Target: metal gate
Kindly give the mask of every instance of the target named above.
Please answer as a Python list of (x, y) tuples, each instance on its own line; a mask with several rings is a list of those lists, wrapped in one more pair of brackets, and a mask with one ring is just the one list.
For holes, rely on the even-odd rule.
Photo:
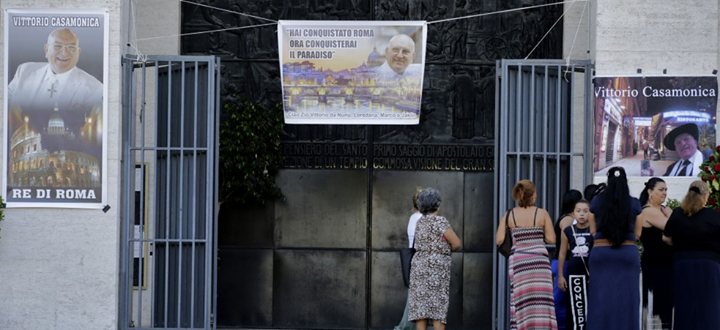
[[(514, 205), (510, 192), (516, 181), (528, 179), (536, 183), (538, 206), (548, 210), (551, 216), (557, 218), (563, 193), (572, 188), (581, 189), (592, 181), (592, 171), (593, 124), (591, 89), (591, 64), (589, 60), (502, 60), (497, 62), (496, 88), (496, 137), (495, 144), (496, 156), (495, 191), (494, 224), (496, 229), (503, 212)], [(509, 290), (507, 260), (495, 252), (493, 298), (494, 329), (509, 329)]]
[(216, 292), (216, 251), (218, 124), (217, 93), (219, 60), (212, 56), (148, 56), (141, 59), (132, 56), (123, 59), (122, 187), (120, 191), (122, 203), (120, 297), (119, 329), (215, 329), (214, 323)]

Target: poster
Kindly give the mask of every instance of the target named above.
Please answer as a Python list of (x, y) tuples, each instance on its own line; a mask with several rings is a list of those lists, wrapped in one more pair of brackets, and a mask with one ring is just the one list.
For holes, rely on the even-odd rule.
[(683, 176), (696, 177), (700, 172), (699, 166), (710, 155), (716, 144), (716, 123), (718, 80), (716, 76), (657, 76), (653, 77), (596, 77), (594, 83), (595, 109), (595, 126), (594, 169), (596, 175), (605, 175), (609, 168), (620, 165), (625, 169), (627, 176)]
[(424, 21), (397, 22), (393, 21), (279, 21), (278, 31), (284, 115), (286, 124), (367, 124), (374, 125), (387, 124), (410, 125), (419, 123), (422, 94), (427, 26)]
[(8, 207), (102, 208), (106, 201), (107, 143), (106, 137), (108, 30), (108, 14), (105, 10), (23, 9), (5, 10), (4, 85), (4, 139), (2, 193)]

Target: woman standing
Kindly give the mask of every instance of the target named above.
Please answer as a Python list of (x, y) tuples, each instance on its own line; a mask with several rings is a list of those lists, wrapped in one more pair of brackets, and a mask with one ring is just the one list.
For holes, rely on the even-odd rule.
[(416, 251), (411, 263), (408, 319), (416, 322), (417, 330), (427, 330), (427, 319), (432, 319), (434, 330), (444, 330), (445, 326), (449, 303), (449, 294), (451, 267), (451, 251), (455, 251), (461, 248), (461, 242), (445, 217), (437, 215), (441, 202), (440, 192), (432, 188), (427, 188), (418, 195), (417, 203), (419, 210), (423, 215), (417, 222), (414, 240)]
[(638, 330), (640, 323), (640, 289), (639, 285), (640, 267), (639, 253), (635, 242), (641, 234), (642, 225), (641, 208), (638, 200), (630, 196), (625, 172), (622, 167), (613, 167), (608, 172), (607, 188), (603, 193), (593, 198), (590, 209), (594, 213), (597, 229), (592, 252), (589, 259), (589, 269), (593, 270), (589, 287), (588, 308), (588, 330), (622, 329), (627, 330)]
[(505, 223), (508, 223), (514, 242), (509, 259), (510, 293), (510, 329), (526, 330), (535, 329), (557, 329), (557, 324), (553, 299), (553, 284), (548, 252), (543, 243), (554, 244), (556, 239), (552, 221), (547, 211), (535, 206), (536, 196), (535, 186), (530, 180), (520, 180), (512, 190), (513, 199), (517, 202), (517, 206), (506, 213), (501, 220), (496, 235), (496, 245), (501, 245), (505, 238)]
[(709, 189), (707, 183), (700, 181), (695, 181), (691, 185), (681, 205), (673, 211), (665, 227), (664, 235), (667, 241), (673, 245), (675, 251), (673, 265), (675, 305), (674, 316), (674, 330), (690, 330), (694, 329), (713, 330), (720, 330), (720, 215), (714, 210), (704, 208), (709, 196)]
[[(408, 222), (407, 231), (408, 239), (409, 243), (409, 247), (413, 247), (416, 226), (418, 221), (422, 216), (418, 208), (418, 198), (421, 191), (422, 193), (422, 188), (418, 187), (415, 192), (412, 198), (413, 208), (413, 213), (410, 217)], [(409, 294), (408, 297), (401, 321), (398, 325), (394, 327), (394, 330), (415, 330), (415, 325), (413, 322), (409, 322), (408, 318), (409, 300)]]
[(562, 251), (560, 250), (562, 233), (564, 229), (573, 223), (573, 214), (576, 203), (582, 199), (582, 194), (577, 190), (571, 189), (563, 194), (561, 206), (561, 214), (554, 225), (554, 229), (556, 237), (555, 251), (551, 265), (554, 286), (553, 290), (556, 318), (558, 325), (558, 330), (564, 330), (566, 325), (567, 310), (566, 306), (567, 294), (558, 287), (558, 259)]
[(653, 177), (645, 183), (645, 187), (640, 196), (640, 203), (643, 207), (642, 213), (642, 239), (643, 251), (641, 260), (643, 295), (643, 329), (653, 329), (656, 317), (660, 317), (662, 329), (672, 329), (672, 319), (673, 298), (672, 289), (672, 248), (662, 240), (662, 235), (671, 210), (662, 205), (667, 197), (667, 185), (661, 178)]

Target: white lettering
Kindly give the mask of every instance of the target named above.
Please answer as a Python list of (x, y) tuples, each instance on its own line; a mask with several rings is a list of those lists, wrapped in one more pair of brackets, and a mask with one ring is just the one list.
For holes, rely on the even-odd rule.
[(89, 190), (85, 189), (67, 189), (63, 190), (59, 188), (56, 192), (56, 199), (95, 199), (96, 197), (95, 191), (92, 189)]

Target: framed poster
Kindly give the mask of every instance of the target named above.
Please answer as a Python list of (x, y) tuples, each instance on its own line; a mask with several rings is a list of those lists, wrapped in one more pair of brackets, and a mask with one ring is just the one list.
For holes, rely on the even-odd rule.
[(627, 176), (687, 176), (696, 177), (700, 171), (699, 166), (711, 153), (716, 144), (716, 124), (718, 81), (717, 76), (658, 76), (654, 77), (595, 77), (594, 93), (595, 99), (595, 128), (594, 169), (596, 175), (604, 175), (612, 166), (621, 166), (625, 169)]
[(280, 21), (278, 27), (279, 52), (285, 121), (289, 124), (360, 124), (381, 125), (389, 124), (410, 125), (419, 123), (424, 70), (427, 27), (425, 21)]
[(5, 11), (4, 114), (4, 143), (2, 193), (8, 207), (101, 208), (106, 204), (107, 174), (107, 115), (108, 15), (107, 10), (25, 9), (9, 9)]

